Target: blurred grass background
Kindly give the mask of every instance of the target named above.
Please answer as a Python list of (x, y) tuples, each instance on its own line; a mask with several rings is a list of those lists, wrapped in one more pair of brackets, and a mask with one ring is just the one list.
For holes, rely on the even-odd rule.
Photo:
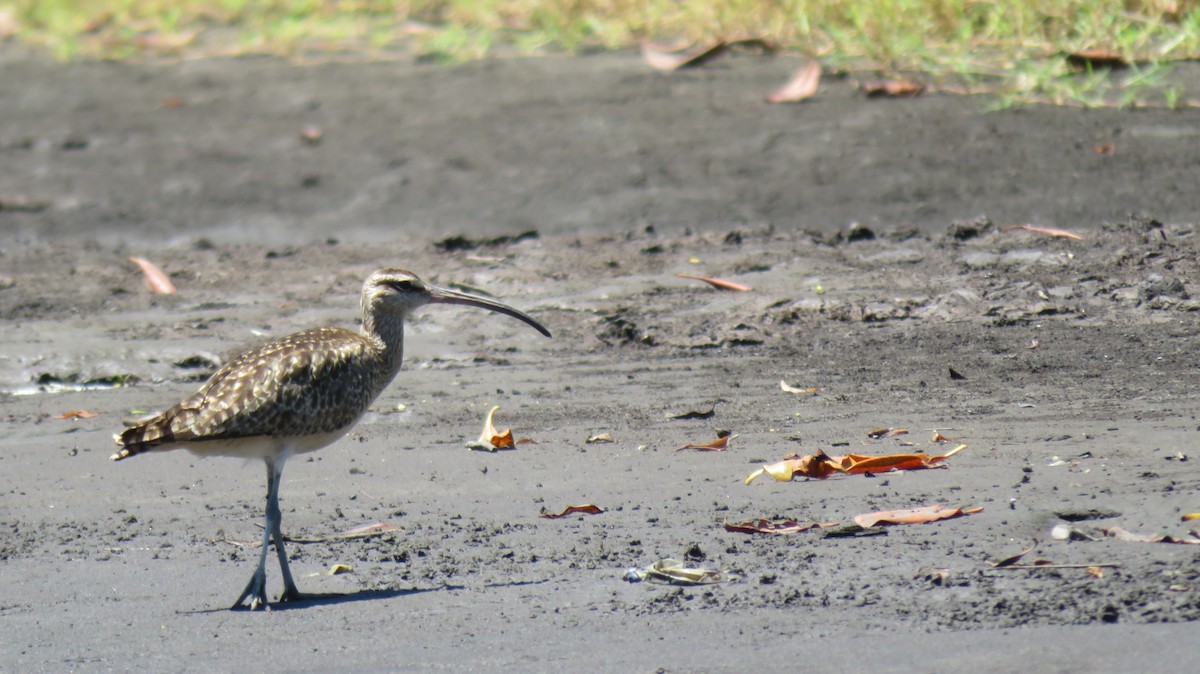
[[(422, 58), (451, 62), (499, 56), (564, 54), (631, 48), (646, 40), (697, 43), (738, 36), (763, 37), (787, 51), (818, 58), (827, 69), (921, 74), (930, 78), (952, 76), (964, 82), (1001, 82), (1003, 92), (1045, 98), (1049, 102), (1077, 101), (1086, 104), (1137, 104), (1141, 92), (1152, 92), (1163, 104), (1180, 103), (1182, 94), (1164, 80), (1167, 64), (1200, 56), (1200, 0), (1026, 0), (992, 2), (973, 0), (711, 0), (704, 2), (663, 0), (0, 0), (0, 37), (43, 48), (58, 59), (141, 59), (272, 54), (296, 60)], [(1106, 73), (1078, 72), (1062, 56), (1092, 49), (1117, 56), (1133, 70), (1117, 82)], [(1134, 93), (1113, 98), (1113, 87)]]

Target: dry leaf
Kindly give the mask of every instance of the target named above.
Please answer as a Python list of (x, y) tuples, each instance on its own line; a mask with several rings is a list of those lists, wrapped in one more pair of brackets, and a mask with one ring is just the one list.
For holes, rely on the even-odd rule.
[(86, 419), (96, 417), (97, 414), (85, 409), (75, 410), (66, 412), (56, 418), (60, 419)]
[(346, 564), (337, 563), (332, 565), (328, 573), (330, 575), (338, 575), (348, 573), (353, 573), (353, 567)]
[(663, 559), (643, 568), (634, 568), (628, 569), (624, 578), (630, 582), (647, 581), (665, 583), (676, 585), (695, 585), (717, 583), (723, 580), (721, 572), (716, 570), (684, 567), (682, 562), (672, 559)]
[(1104, 568), (1099, 566), (1094, 565), (1090, 565), (1086, 567), (1086, 572), (1096, 578), (1102, 578), (1104, 574)]
[(147, 286), (152, 293), (159, 294), (174, 294), (176, 289), (165, 273), (158, 267), (146, 259), (138, 257), (132, 257), (128, 259), (139, 266), (144, 274)]
[(1136, 542), (1182, 544), (1200, 544), (1200, 536), (1197, 536), (1196, 532), (1189, 532), (1189, 538), (1181, 538), (1169, 535), (1161, 534), (1136, 534), (1128, 531), (1118, 526), (1115, 526), (1110, 528), (1101, 530), (1105, 535), (1121, 541)]
[(843, 472), (853, 474), (885, 472), (891, 470), (916, 470), (934, 468), (940, 463), (967, 448), (967, 444), (961, 444), (944, 455), (936, 456), (929, 456), (923, 453), (911, 454), (872, 455), (848, 454), (842, 457), (835, 458)]
[(947, 508), (939, 504), (926, 507), (885, 511), (857, 515), (854, 519), (855, 523), (865, 529), (881, 524), (890, 525), (926, 523), (978, 513), (983, 510), (982, 506), (967, 509), (959, 508)]
[(165, 97), (159, 101), (159, 107), (165, 109), (177, 109), (183, 107), (184, 103), (184, 99), (180, 96), (176, 95), (171, 95), (166, 97)]
[(543, 508), (540, 516), (544, 518), (553, 519), (562, 518), (575, 513), (588, 514), (601, 514), (606, 511), (593, 504), (584, 504), (586, 505), (569, 506), (559, 513), (552, 513), (548, 512)]
[(953, 441), (957, 441), (959, 439), (943, 435), (940, 431), (935, 431), (931, 439), (931, 442), (939, 444), (943, 444), (947, 442)]
[(676, 451), (691, 449), (714, 452), (719, 451), (725, 451), (728, 447), (729, 442), (738, 436), (728, 432), (718, 433), (718, 439), (708, 443), (702, 444), (692, 444), (690, 443), (679, 448)]
[(871, 439), (880, 439), (884, 437), (892, 437), (907, 434), (909, 430), (900, 428), (885, 428), (881, 427), (868, 431), (867, 436)]
[(788, 519), (782, 520), (772, 520), (762, 518), (755, 520), (738, 523), (733, 523), (726, 521), (722, 524), (726, 531), (751, 534), (755, 533), (781, 535), (803, 532), (808, 530), (838, 526), (838, 523), (818, 523), (812, 522), (802, 524), (795, 520)]
[(722, 54), (727, 50), (728, 44), (723, 41), (718, 41), (709, 45), (684, 53), (661, 46), (651, 42), (642, 42), (641, 49), (644, 60), (654, 69), (667, 72), (700, 66)]
[(814, 60), (807, 63), (797, 71), (790, 81), (782, 87), (766, 96), (766, 100), (770, 102), (799, 102), (812, 97), (817, 92), (821, 76), (821, 68), (818, 62)]
[(1067, 63), (1078, 70), (1082, 70), (1099, 68), (1122, 69), (1129, 66), (1129, 62), (1118, 53), (1103, 49), (1092, 49), (1076, 51), (1066, 55)]
[(563, 512), (546, 512), (546, 508), (541, 508), (541, 517), (548, 519), (557, 519), (560, 517), (565, 517), (576, 512), (584, 514), (599, 514), (604, 511), (604, 508), (590, 504), (578, 506), (567, 506)]
[(781, 390), (788, 393), (814, 395), (818, 394), (822, 391), (822, 387), (811, 387), (803, 388), (793, 387), (789, 385), (782, 379), (780, 381), (780, 386)]
[(913, 97), (923, 93), (925, 87), (918, 83), (907, 80), (884, 80), (860, 83), (860, 88), (867, 97)]
[(606, 432), (600, 434), (589, 436), (585, 439), (585, 444), (606, 443), (611, 443), (615, 441), (610, 433)]
[(1116, 147), (1114, 143), (1109, 142), (1095, 145), (1092, 149), (1093, 153), (1100, 156), (1106, 156), (1114, 154), (1116, 150)]
[(778, 481), (790, 481), (797, 475), (818, 479), (824, 479), (837, 472), (844, 472), (839, 464), (819, 449), (815, 454), (803, 456), (795, 455), (790, 456), (777, 463), (764, 465), (745, 479), (745, 484), (750, 484), (754, 479), (766, 473)]
[(511, 429), (506, 429), (502, 431), (497, 430), (493, 422), (494, 413), (500, 408), (494, 405), (488, 413), (479, 439), (466, 445), (470, 449), (479, 449), (493, 452), (499, 449), (511, 449), (516, 447)]
[(1055, 237), (1069, 238), (1079, 240), (1083, 240), (1082, 236), (1071, 232), (1059, 229), (1043, 227), (1026, 224), (1022, 225), (1014, 225), (1003, 227), (1002, 230), (1007, 231), (1017, 229), (1031, 232), (1044, 234)]
[(1035, 538), (1031, 546), (1012, 556), (995, 562), (991, 562), (991, 565), (996, 568), (1001, 568), (1014, 565), (1019, 561), (1027, 554), (1035, 550), (1038, 545), (1038, 542)]
[(715, 278), (687, 274), (677, 273), (676, 276), (682, 278), (702, 281), (707, 283), (718, 289), (742, 292), (753, 290), (752, 288), (743, 284)]

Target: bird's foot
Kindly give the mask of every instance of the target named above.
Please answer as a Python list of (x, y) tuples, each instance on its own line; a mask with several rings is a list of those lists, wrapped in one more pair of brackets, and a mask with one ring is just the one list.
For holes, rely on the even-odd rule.
[[(232, 611), (244, 608), (251, 610), (260, 610), (269, 609), (266, 594), (266, 577), (265, 570), (260, 568), (252, 577), (239, 597), (231, 608)], [(249, 600), (248, 604), (243, 603)]]
[(302, 602), (317, 601), (342, 596), (337, 593), (302, 593), (294, 587), (286, 589), (279, 599), (279, 603), (290, 602)]

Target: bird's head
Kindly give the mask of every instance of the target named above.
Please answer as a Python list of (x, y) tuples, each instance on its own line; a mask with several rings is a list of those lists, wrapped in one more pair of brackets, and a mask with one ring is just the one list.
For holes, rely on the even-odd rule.
[(486, 297), (430, 285), (411, 272), (399, 269), (382, 269), (371, 274), (364, 284), (362, 297), (364, 312), (368, 314), (383, 311), (405, 317), (412, 311), (424, 305), (440, 303), (469, 305), (512, 316), (530, 325), (549, 338), (552, 334), (532, 317), (510, 306)]

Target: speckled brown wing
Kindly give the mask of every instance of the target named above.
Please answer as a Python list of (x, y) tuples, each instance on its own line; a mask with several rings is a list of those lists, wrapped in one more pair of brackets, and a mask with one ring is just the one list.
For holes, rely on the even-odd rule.
[(122, 449), (115, 458), (124, 458), (153, 448), (257, 436), (292, 437), (339, 431), (353, 424), (387, 383), (373, 380), (383, 368), (369, 366), (369, 360), (377, 356), (369, 339), (341, 328), (318, 328), (294, 334), (268, 343), (235, 358), (213, 375), (197, 393), (152, 419), (124, 431), (117, 440)]

